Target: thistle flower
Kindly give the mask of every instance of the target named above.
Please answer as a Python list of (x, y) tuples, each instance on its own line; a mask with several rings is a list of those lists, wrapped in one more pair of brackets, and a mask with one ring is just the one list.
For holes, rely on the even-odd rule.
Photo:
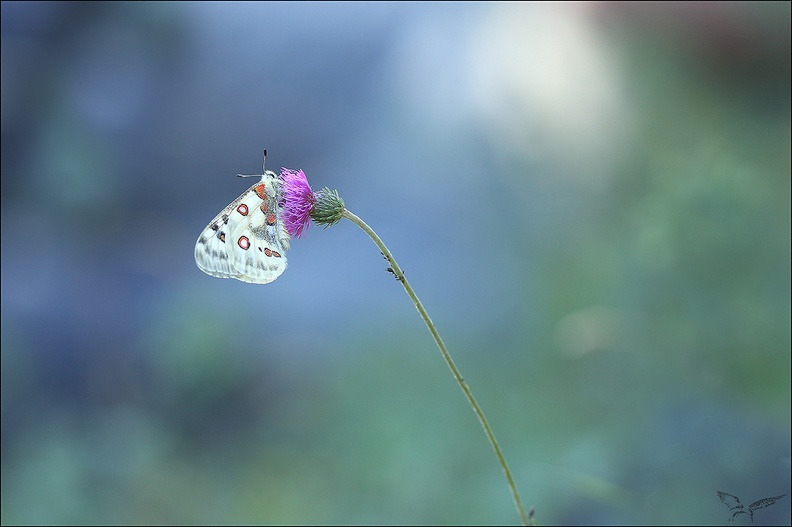
[(285, 230), (293, 237), (301, 237), (303, 229), (307, 229), (310, 225), (310, 214), (316, 202), (316, 197), (307, 180), (303, 170), (296, 171), (282, 167), (281, 173), (282, 183), (282, 203), (283, 210), (282, 214)]
[(309, 228), (311, 220), (324, 227), (328, 227), (338, 222), (341, 218), (345, 209), (344, 203), (336, 191), (324, 188), (316, 193), (312, 190), (303, 171), (282, 168), (281, 172), (282, 184), (282, 212), (284, 227), (290, 235), (297, 238), (301, 237), (303, 230)]

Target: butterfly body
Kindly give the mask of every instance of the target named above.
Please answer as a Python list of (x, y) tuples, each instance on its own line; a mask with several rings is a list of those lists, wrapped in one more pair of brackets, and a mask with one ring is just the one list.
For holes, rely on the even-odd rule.
[(280, 213), (281, 189), (281, 178), (273, 172), (265, 171), (260, 181), (253, 185), (218, 214), (207, 226), (198, 238), (195, 248), (195, 261), (202, 271), (212, 276), (224, 278), (234, 278), (244, 282), (264, 284), (274, 281), (287, 267), (286, 251), (290, 248), (290, 237), (283, 224)]

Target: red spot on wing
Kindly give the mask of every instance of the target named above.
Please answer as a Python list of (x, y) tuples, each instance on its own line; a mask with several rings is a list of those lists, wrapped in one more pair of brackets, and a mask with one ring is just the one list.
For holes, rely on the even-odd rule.
[(243, 216), (247, 216), (249, 211), (247, 205), (245, 204), (240, 204), (237, 208), (236, 210)]
[(238, 246), (244, 250), (245, 250), (249, 249), (250, 245), (249, 239), (245, 236), (241, 236), (238, 240)]
[(275, 225), (277, 219), (275, 214), (271, 213), (267, 215), (266, 221), (267, 225), (271, 225), (269, 226)]
[(265, 214), (268, 212), (268, 203), (266, 200), (261, 203), (260, 208), (261, 212)]
[(273, 253), (272, 253), (271, 249), (267, 248), (264, 249), (264, 254), (269, 257), (271, 257)]
[(265, 200), (267, 199), (266, 188), (265, 183), (261, 183), (254, 188), (254, 189), (256, 193), (260, 199)]

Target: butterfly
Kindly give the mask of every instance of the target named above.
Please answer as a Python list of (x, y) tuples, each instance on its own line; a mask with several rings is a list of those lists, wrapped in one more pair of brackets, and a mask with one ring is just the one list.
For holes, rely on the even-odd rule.
[(260, 181), (253, 185), (221, 211), (205, 228), (196, 242), (195, 251), (196, 264), (202, 271), (212, 276), (223, 278), (234, 278), (244, 282), (262, 284), (272, 282), (283, 273), (287, 265), (286, 252), (290, 246), (290, 237), (284, 226), (281, 216), (281, 178), (275, 173), (264, 169)]

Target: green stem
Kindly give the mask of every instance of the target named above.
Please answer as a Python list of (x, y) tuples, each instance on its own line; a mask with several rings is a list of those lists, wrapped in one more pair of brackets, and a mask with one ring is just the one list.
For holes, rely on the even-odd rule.
[(486, 418), (483, 411), (477, 402), (451, 357), (434, 324), (390, 252), (375, 232), (362, 220), (358, 216), (345, 209), (342, 215), (357, 225), (373, 240), (389, 263), (393, 273), (402, 284), (427, 326), (452, 373), (474, 411), (492, 447), (504, 473), (516, 507), (523, 525), (532, 525), (525, 511), (520, 497), (502, 451)]

